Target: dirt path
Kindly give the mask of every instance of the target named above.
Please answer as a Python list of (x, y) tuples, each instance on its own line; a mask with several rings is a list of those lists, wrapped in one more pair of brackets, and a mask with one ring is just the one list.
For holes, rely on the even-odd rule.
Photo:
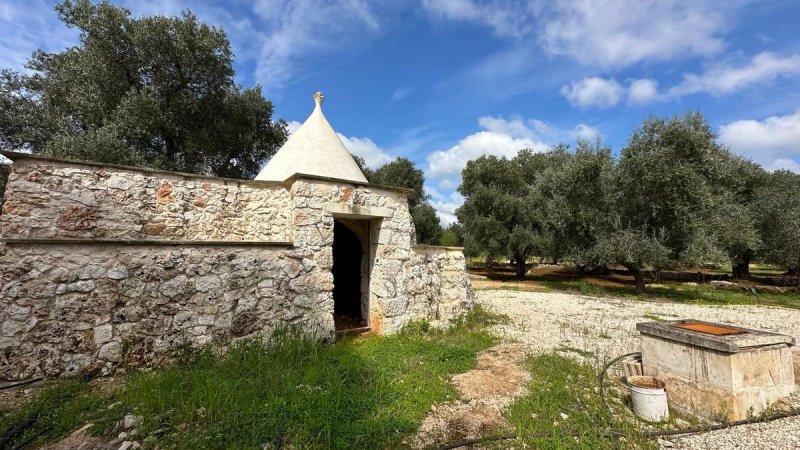
[(525, 386), (530, 378), (530, 374), (523, 365), (527, 352), (527, 347), (521, 344), (503, 343), (490, 348), (479, 354), (476, 368), (468, 372), (456, 375), (452, 378), (451, 382), (460, 395), (460, 400), (434, 405), (424, 420), (411, 445), (415, 448), (424, 448), (482, 436), (510, 426), (502, 415), (502, 411), (517, 398), (526, 393)]

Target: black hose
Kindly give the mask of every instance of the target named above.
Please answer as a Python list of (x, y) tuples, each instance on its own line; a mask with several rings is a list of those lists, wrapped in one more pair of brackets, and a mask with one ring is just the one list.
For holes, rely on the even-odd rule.
[(29, 445), (33, 441), (46, 433), (50, 431), (51, 427), (46, 427), (31, 436), (24, 441), (14, 447), (12, 450), (22, 450)]
[(43, 380), (43, 378), (41, 377), (40, 377), (28, 380), (10, 384), (0, 386), (0, 391), (14, 388), (26, 385), (35, 383)]
[(598, 378), (599, 390), (599, 394), (601, 398), (601, 402), (605, 409), (610, 412), (610, 408), (607, 403), (605, 395), (605, 384), (604, 382), (606, 374), (609, 368), (617, 362), (626, 357), (637, 355), (641, 355), (641, 352), (630, 352), (617, 357), (608, 362), (599, 373)]
[(16, 424), (7, 430), (0, 439), (0, 450), (10, 447), (14, 440), (26, 430), (34, 425), (40, 413), (36, 412)]
[[(712, 431), (743, 425), (757, 423), (764, 423), (789, 417), (800, 416), (800, 409), (793, 410), (764, 417), (758, 417), (732, 422), (674, 430), (642, 432), (643, 436), (650, 437), (662, 437)], [(438, 447), (439, 450), (450, 450), (470, 445), (496, 441), (515, 439), (519, 437), (532, 438), (549, 438), (555, 436), (555, 432), (544, 432), (540, 433), (526, 434), (510, 433), (463, 440), (458, 442)], [(632, 352), (613, 359), (604, 366), (598, 376), (599, 389), (602, 403), (605, 408), (610, 411), (605, 398), (604, 387), (605, 374), (612, 365), (626, 357), (640, 354), (642, 352)], [(611, 430), (595, 435), (599, 437), (615, 437), (624, 436), (623, 432), (616, 430)], [(580, 436), (586, 433), (570, 432), (570, 436)]]

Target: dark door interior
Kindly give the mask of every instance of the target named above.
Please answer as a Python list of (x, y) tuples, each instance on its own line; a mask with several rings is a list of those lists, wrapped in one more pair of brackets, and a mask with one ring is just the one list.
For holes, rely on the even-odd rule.
[(334, 225), (333, 256), (333, 265), (332, 270), (334, 281), (333, 295), (334, 301), (334, 319), (337, 329), (354, 328), (365, 326), (361, 312), (361, 284), (362, 244), (358, 236), (345, 225), (335, 220)]

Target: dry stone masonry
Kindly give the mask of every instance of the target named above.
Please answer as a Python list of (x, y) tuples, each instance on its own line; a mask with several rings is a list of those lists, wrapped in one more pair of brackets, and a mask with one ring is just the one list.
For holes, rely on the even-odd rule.
[(231, 180), (125, 167), (51, 160), (29, 155), (6, 153), (14, 162), (7, 186), (0, 224), (3, 242), (0, 246), (0, 379), (22, 379), (37, 375), (63, 376), (89, 369), (111, 371), (119, 365), (151, 366), (180, 346), (225, 345), (238, 339), (270, 335), (279, 326), (294, 326), (325, 339), (333, 337), (333, 224), (337, 217), (367, 220), (370, 228), (368, 296), (368, 323), (376, 333), (394, 333), (410, 321), (424, 319), (443, 324), (462, 314), (473, 303), (461, 249), (417, 246), (404, 190), (310, 176), (297, 176), (284, 182)]

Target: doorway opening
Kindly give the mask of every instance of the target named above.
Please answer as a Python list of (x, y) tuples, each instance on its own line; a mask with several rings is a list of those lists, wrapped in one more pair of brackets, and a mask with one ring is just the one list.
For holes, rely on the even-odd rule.
[(335, 328), (337, 332), (359, 331), (367, 329), (369, 308), (368, 303), (369, 292), (370, 250), (369, 242), (370, 230), (370, 220), (336, 218), (334, 222), (333, 257), (333, 265), (332, 269), (334, 285), (333, 291)]

